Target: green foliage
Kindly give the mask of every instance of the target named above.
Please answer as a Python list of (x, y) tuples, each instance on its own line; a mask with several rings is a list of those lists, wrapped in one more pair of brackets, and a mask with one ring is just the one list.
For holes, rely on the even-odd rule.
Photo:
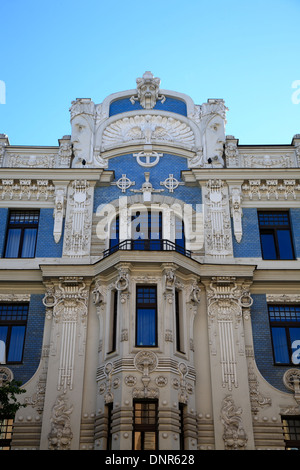
[(26, 390), (21, 388), (21, 382), (13, 380), (11, 382), (7, 382), (3, 384), (0, 388), (0, 423), (2, 419), (13, 418), (20, 407), (25, 407), (27, 404), (22, 404), (18, 402), (16, 395), (18, 395), (26, 392)]

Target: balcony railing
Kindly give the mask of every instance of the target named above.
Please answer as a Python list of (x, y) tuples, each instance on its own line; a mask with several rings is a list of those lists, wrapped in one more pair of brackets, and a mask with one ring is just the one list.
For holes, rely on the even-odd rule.
[(169, 240), (165, 239), (156, 240), (156, 239), (151, 240), (147, 239), (141, 240), (137, 240), (127, 239), (111, 247), (103, 252), (103, 258), (104, 258), (120, 250), (137, 251), (137, 250), (144, 251), (175, 251), (182, 254), (187, 257), (191, 258), (191, 251), (187, 250), (183, 247)]

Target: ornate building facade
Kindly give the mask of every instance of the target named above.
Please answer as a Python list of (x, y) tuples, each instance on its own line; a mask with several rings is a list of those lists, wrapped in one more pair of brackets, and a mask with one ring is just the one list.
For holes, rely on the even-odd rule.
[(19, 409), (13, 421), (7, 420), (7, 432), (1, 434), (1, 445), (10, 449), (99, 450), (163, 450), (284, 449), (300, 447), (300, 135), (295, 135), (289, 145), (240, 145), (238, 139), (225, 133), (227, 107), (222, 99), (211, 99), (197, 106), (189, 96), (160, 88), (160, 80), (147, 71), (136, 83), (136, 88), (108, 96), (100, 105), (83, 98), (72, 101), (70, 112), (71, 135), (63, 136), (56, 147), (27, 147), (11, 145), (6, 134), (0, 134), (0, 359), (1, 381), (20, 380), (26, 392), (20, 399), (27, 406)]

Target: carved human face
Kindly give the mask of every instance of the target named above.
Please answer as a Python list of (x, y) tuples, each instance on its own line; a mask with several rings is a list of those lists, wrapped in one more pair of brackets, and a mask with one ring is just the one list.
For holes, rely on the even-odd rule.
[(144, 108), (149, 109), (153, 108), (156, 102), (158, 90), (158, 86), (152, 81), (151, 82), (149, 81), (150, 82), (145, 82), (141, 85), (138, 88), (138, 94), (140, 101), (141, 104)]
[(92, 138), (92, 131), (88, 121), (83, 115), (76, 115), (72, 121), (72, 134), (71, 139), (73, 146), (73, 151), (77, 161), (80, 158), (89, 161), (90, 159), (90, 153)]
[(206, 159), (210, 158), (213, 159), (216, 155), (221, 159), (223, 152), (223, 146), (225, 142), (225, 124), (223, 119), (219, 115), (215, 115), (209, 122), (207, 126), (206, 133), (206, 154), (207, 152)]

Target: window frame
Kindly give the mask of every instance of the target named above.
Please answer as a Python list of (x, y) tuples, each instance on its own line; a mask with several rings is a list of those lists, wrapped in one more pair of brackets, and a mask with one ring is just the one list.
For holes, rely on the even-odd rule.
[(1, 420), (0, 421), (0, 451), (3, 450), (9, 450), (11, 449), (11, 445), (13, 430), (14, 419), (12, 417), (8, 417)]
[[(36, 253), (38, 232), (40, 217), (40, 209), (11, 209), (9, 212), (8, 221), (6, 229), (6, 234), (4, 252), (4, 259), (30, 259), (35, 258)], [(24, 234), (26, 229), (36, 229), (36, 235), (34, 251), (33, 256), (27, 257), (29, 256), (23, 257), (22, 253), (24, 241)], [(18, 249), (18, 255), (11, 257), (6, 256), (7, 246), (8, 246), (9, 234), (10, 230), (14, 229), (18, 229), (22, 231), (21, 232)], [(11, 221), (11, 216), (15, 213), (21, 213), (25, 214), (26, 213), (31, 214), (36, 216), (37, 214), (38, 219), (36, 223), (25, 222), (13, 223)]]
[[(157, 211), (149, 209), (137, 209), (131, 216), (131, 230), (132, 250), (140, 250), (151, 251), (160, 250), (163, 238), (163, 215), (162, 211)], [(144, 228), (146, 228), (145, 237), (139, 238), (135, 238), (132, 234), (136, 235), (141, 232), (141, 221), (142, 223), (145, 217), (146, 223)], [(153, 222), (152, 217), (158, 215), (158, 231), (152, 232), (154, 226)], [(158, 234), (158, 238), (151, 238), (153, 234)], [(138, 222), (135, 226), (134, 222), (136, 219)], [(140, 216), (141, 220), (139, 221)]]
[(107, 438), (106, 445), (106, 450), (112, 450), (112, 424), (113, 406), (113, 402), (110, 402), (105, 405), (106, 409), (107, 425), (107, 431), (106, 440)]
[(175, 289), (175, 330), (176, 334), (175, 338), (176, 342), (176, 352), (178, 352), (182, 354), (185, 354), (184, 330), (184, 328), (182, 310), (182, 293), (179, 289)]
[[(155, 450), (159, 450), (159, 443), (158, 439), (159, 435), (158, 430), (158, 400), (154, 399), (133, 399), (133, 419), (132, 442), (132, 450), (144, 450), (144, 442), (145, 432), (154, 433), (155, 437)], [(154, 405), (154, 418), (155, 422), (150, 424), (151, 423), (139, 423), (141, 424), (136, 423), (137, 411), (136, 404), (150, 405)], [(141, 437), (142, 447), (141, 449), (135, 449), (135, 441), (136, 433), (141, 433)], [(142, 412), (146, 410), (141, 410), (141, 421), (144, 416), (145, 419), (145, 413), (142, 417)], [(148, 409), (148, 417), (149, 415), (149, 407)]]
[[(136, 300), (135, 327), (135, 346), (141, 348), (150, 348), (157, 347), (158, 345), (158, 338), (157, 325), (158, 319), (157, 296), (157, 286), (155, 285), (136, 285)], [(155, 344), (149, 345), (151, 344), (144, 345), (142, 344), (138, 344), (138, 326), (139, 328), (138, 321), (139, 321), (138, 316), (138, 310), (139, 308), (148, 309), (155, 309), (154, 319), (155, 323), (154, 327), (155, 329)], [(155, 289), (155, 302), (151, 303), (139, 303), (138, 300), (138, 290), (141, 289)]]
[[(291, 343), (292, 343), (289, 330), (291, 328), (295, 328), (299, 329), (299, 338), (300, 336), (300, 321), (291, 320), (285, 319), (287, 320), (275, 320), (271, 318), (271, 309), (279, 308), (283, 309), (292, 307), (300, 309), (300, 304), (282, 304), (268, 304), (269, 325), (271, 337), (273, 358), (273, 362), (275, 366), (291, 366), (295, 367), (297, 365), (292, 362), (292, 358), (293, 352)], [(273, 329), (280, 328), (285, 329), (285, 337), (287, 349), (286, 352), (289, 357), (289, 362), (279, 362), (276, 358), (276, 351), (273, 333)], [(278, 315), (278, 318), (283, 318), (283, 316)]]
[[(258, 210), (257, 214), (258, 218), (258, 222), (260, 238), (261, 252), (263, 260), (296, 260), (294, 247), (292, 230), (290, 218), (290, 214), (288, 210), (282, 210), (278, 211), (272, 210)], [(286, 230), (289, 234), (291, 247), (292, 257), (288, 258), (281, 257), (280, 252), (280, 244), (278, 240), (278, 230)], [(287, 215), (288, 224), (272, 224), (266, 225), (262, 224), (259, 216), (263, 214), (275, 215), (283, 214)], [(274, 243), (275, 252), (276, 258), (264, 258), (264, 249), (262, 239), (262, 235), (268, 235), (268, 234), (272, 235)]]
[[(284, 439), (286, 450), (291, 450), (291, 448), (294, 450), (300, 450), (300, 415), (282, 415), (281, 417), (282, 423), (282, 427), (284, 438)], [(291, 431), (293, 432), (297, 435), (298, 439), (287, 439), (286, 437)], [(292, 427), (288, 425), (290, 424), (288, 423), (292, 421), (296, 421), (299, 423), (298, 424)], [(287, 428), (287, 431), (285, 431), (285, 428)]]
[[(15, 319), (8, 319), (2, 320), (0, 315), (0, 326), (8, 328), (6, 337), (5, 346), (6, 351), (5, 352), (5, 364), (21, 364), (23, 363), (25, 344), (27, 329), (28, 318), (29, 312), (29, 304), (24, 302), (20, 303), (15, 303), (1, 302), (0, 306), (14, 306), (12, 307), (18, 306), (27, 307), (26, 317), (19, 320)], [(14, 326), (24, 326), (24, 331), (22, 348), (21, 359), (18, 361), (9, 361), (8, 359), (9, 355), (9, 351), (11, 346), (12, 330)]]
[(119, 297), (118, 294), (118, 290), (114, 290), (112, 291), (111, 292), (111, 305), (109, 323), (109, 341), (108, 350), (107, 355), (116, 351), (117, 339), (117, 331), (118, 309), (118, 301)]

